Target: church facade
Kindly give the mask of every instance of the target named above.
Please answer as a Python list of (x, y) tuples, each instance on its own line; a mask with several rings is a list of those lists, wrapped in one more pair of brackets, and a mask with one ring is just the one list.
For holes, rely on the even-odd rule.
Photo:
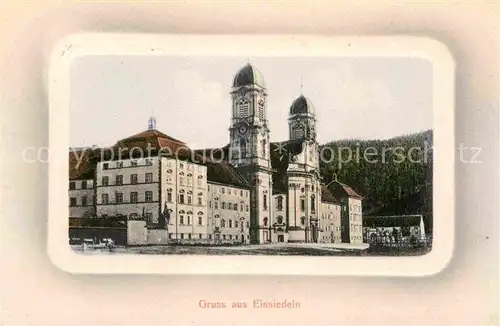
[[(309, 99), (301, 94), (289, 107), (289, 140), (271, 143), (269, 122), (267, 118), (267, 90), (263, 75), (249, 63), (235, 74), (230, 92), (232, 101), (229, 128), (229, 143), (222, 148), (192, 150), (184, 143), (156, 130), (154, 118), (150, 122), (148, 130), (119, 141), (110, 148), (90, 150), (82, 165), (76, 167), (70, 152), (70, 218), (103, 218), (120, 215), (132, 220), (146, 219), (147, 228), (163, 233), (166, 243), (232, 243), (255, 244), (295, 242), (316, 243), (362, 243), (362, 198), (350, 187), (336, 180), (325, 184), (320, 172), (320, 147), (316, 139), (316, 119), (315, 108)], [(84, 189), (75, 188), (75, 184), (86, 184)], [(141, 149), (135, 153), (130, 152), (131, 147)], [(145, 243), (156, 243), (145, 236)], [(152, 148), (145, 157), (143, 151)]]

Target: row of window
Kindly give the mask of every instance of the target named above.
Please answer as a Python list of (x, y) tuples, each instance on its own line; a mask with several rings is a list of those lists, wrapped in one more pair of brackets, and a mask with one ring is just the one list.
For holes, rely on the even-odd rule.
[[(236, 195), (238, 194), (238, 190), (230, 188), (226, 188), (221, 186), (214, 186), (208, 185), (208, 191), (213, 191), (215, 195), (216, 194), (225, 194), (232, 195), (232, 194)], [(239, 189), (239, 193), (240, 197), (246, 196), (244, 197), (248, 198), (248, 191), (240, 190)]]
[[(182, 186), (188, 186), (192, 187), (193, 185), (193, 178), (189, 176), (188, 177), (180, 176), (179, 179), (179, 184)], [(204, 188), (204, 182), (202, 178), (204, 177), (200, 176), (197, 179), (197, 187), (200, 188)], [(169, 176), (166, 177), (166, 182), (173, 185), (174, 181), (173, 177)]]
[[(91, 180), (82, 180), (81, 183), (81, 187), (78, 189), (92, 189), (93, 187), (93, 181)], [(77, 189), (76, 186), (76, 182), (74, 181), (70, 181), (69, 184), (69, 188), (70, 190), (74, 190)]]
[[(113, 203), (120, 204), (124, 203), (124, 197), (122, 192), (115, 192), (115, 202)], [(138, 192), (130, 192), (129, 197), (129, 203), (137, 203), (139, 202), (138, 197)], [(144, 197), (144, 202), (152, 202), (153, 200), (153, 192), (151, 191), (146, 191)], [(108, 204), (110, 203), (109, 198), (109, 194), (102, 194), (101, 197), (101, 204)]]
[(359, 205), (350, 205), (349, 211), (355, 213), (361, 213), (361, 206)]
[[(138, 184), (139, 182), (138, 178), (138, 174), (131, 174), (129, 177), (129, 183), (127, 184)], [(153, 181), (153, 173), (145, 173), (144, 179), (144, 183), (152, 183)], [(115, 178), (115, 185), (119, 186), (124, 184), (123, 181), (123, 175), (116, 175)], [(109, 184), (109, 177), (107, 176), (103, 176), (102, 179), (102, 186), (108, 186)]]
[[(206, 235), (202, 234), (197, 234), (186, 233), (188, 234), (180, 233), (169, 233), (169, 239), (175, 239), (177, 234), (178, 239), (206, 239), (211, 240), (216, 237), (211, 234)], [(224, 240), (228, 239), (231, 240), (237, 240), (241, 239), (241, 234), (240, 236), (236, 235), (230, 235), (222, 234), (221, 237)], [(245, 237), (250, 240), (250, 238), (249, 234)]]
[[(203, 167), (202, 165), (186, 164), (188, 163), (179, 162), (179, 169), (185, 169), (189, 171), (192, 171), (194, 168), (194, 166), (197, 166), (197, 171), (199, 172), (203, 172)], [(172, 163), (175, 161), (168, 161), (167, 163), (167, 167), (172, 168)]]
[[(82, 196), (81, 198), (81, 202), (80, 206), (91, 206), (92, 204), (90, 200), (88, 200), (88, 196)], [(78, 206), (78, 202), (76, 197), (70, 197), (70, 206), (73, 207)]]
[[(233, 210), (237, 211), (238, 209), (238, 204), (236, 203), (230, 203), (222, 202), (220, 206), (221, 208), (222, 209)], [(240, 211), (243, 211), (245, 207), (246, 212), (250, 211), (249, 210), (249, 205), (245, 205), (241, 204), (239, 205)], [(219, 209), (219, 204), (217, 200), (214, 200), (213, 208), (215, 209)], [(209, 208), (212, 208), (212, 201), (209, 201)]]
[[(110, 165), (110, 163), (103, 163), (103, 170), (106, 170), (110, 168), (122, 168), (128, 166), (132, 167), (139, 166), (139, 164), (140, 163), (136, 160), (133, 160), (129, 161), (130, 165), (124, 165), (124, 162), (122, 161), (117, 161)], [(145, 162), (141, 164), (140, 165), (146, 166), (154, 164), (153, 163), (152, 159), (147, 159), (143, 161)]]

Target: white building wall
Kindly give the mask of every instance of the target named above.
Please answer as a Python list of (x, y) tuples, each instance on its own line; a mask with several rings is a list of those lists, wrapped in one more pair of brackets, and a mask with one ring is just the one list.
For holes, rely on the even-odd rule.
[[(158, 219), (160, 205), (159, 194), (159, 158), (155, 157), (137, 160), (131, 159), (117, 161), (99, 162), (96, 171), (96, 206), (97, 216), (114, 216), (118, 214), (129, 216), (133, 214), (142, 215), (143, 211), (149, 218), (149, 222), (156, 223)], [(132, 202), (131, 193), (137, 193), (137, 202)], [(137, 184), (132, 183), (131, 175), (137, 175)], [(121, 193), (123, 199), (121, 203), (117, 202), (117, 195)], [(117, 184), (117, 176), (122, 176), (122, 185)], [(103, 202), (103, 195), (108, 195), (108, 203)], [(150, 192), (152, 195), (151, 201), (146, 196), (146, 192)], [(146, 174), (151, 174), (152, 180), (146, 180)], [(108, 185), (104, 184), (104, 177), (108, 177)]]
[(362, 217), (362, 209), (361, 200), (356, 198), (349, 198), (348, 205), (349, 203), (349, 223), (350, 233), (349, 231), (350, 239), (350, 243), (356, 244), (363, 243)]
[[(250, 190), (227, 185), (208, 182), (208, 208), (207, 208), (209, 224), (210, 239), (215, 242), (230, 243), (241, 243), (243, 241), (248, 244), (250, 240), (249, 228), (250, 230)], [(236, 203), (237, 209), (233, 209)]]
[(163, 158), (161, 174), (162, 176), (162, 191), (161, 195), (162, 211), (166, 204), (170, 212), (170, 220), (168, 226), (168, 239), (186, 243), (195, 242), (204, 242), (209, 239), (209, 223), (207, 211), (207, 175), (206, 166), (195, 164), (185, 161), (177, 160), (170, 158)]
[(321, 204), (320, 223), (322, 231), (321, 234), (321, 242), (328, 243), (341, 243), (341, 234), (340, 205), (333, 203), (326, 202), (322, 202)]
[(69, 180), (69, 217), (73, 218), (77, 218), (90, 217), (94, 215), (94, 180), (90, 179), (85, 180)]

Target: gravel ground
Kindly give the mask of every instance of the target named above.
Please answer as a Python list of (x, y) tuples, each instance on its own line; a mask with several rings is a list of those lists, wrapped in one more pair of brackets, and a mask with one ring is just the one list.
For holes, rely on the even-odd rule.
[[(89, 251), (88, 254), (138, 254), (161, 255), (291, 255), (314, 256), (412, 256), (423, 255), (429, 252), (431, 248), (399, 248), (377, 247), (367, 248), (367, 245), (327, 244), (268, 244), (264, 245), (252, 245), (228, 247), (177, 246), (149, 246), (127, 247), (116, 247), (113, 252), (102, 250)], [(81, 247), (73, 246), (74, 250), (81, 252)]]

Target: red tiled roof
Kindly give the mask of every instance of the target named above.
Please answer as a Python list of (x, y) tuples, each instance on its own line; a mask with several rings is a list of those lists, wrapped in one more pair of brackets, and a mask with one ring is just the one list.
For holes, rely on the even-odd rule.
[(348, 196), (351, 197), (361, 199), (363, 198), (358, 194), (349, 186), (345, 184), (338, 182), (339, 184)]
[(321, 201), (331, 203), (338, 204), (340, 203), (337, 198), (335, 198), (333, 194), (331, 192), (326, 186), (322, 186), (321, 189)]

